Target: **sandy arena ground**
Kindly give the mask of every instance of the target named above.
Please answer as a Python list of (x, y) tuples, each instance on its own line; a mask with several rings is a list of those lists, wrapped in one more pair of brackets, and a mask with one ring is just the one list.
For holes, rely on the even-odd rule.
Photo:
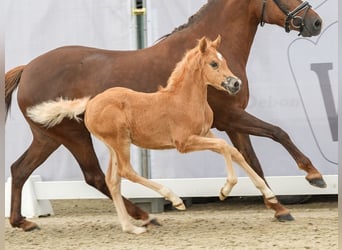
[(150, 226), (148, 233), (136, 236), (122, 232), (112, 203), (108, 200), (67, 200), (51, 201), (56, 215), (50, 217), (33, 219), (42, 229), (29, 232), (24, 232), (18, 229), (11, 228), (7, 219), (5, 227), (5, 248), (9, 250), (47, 249), (62, 250), (87, 249), (93, 250), (116, 249), (134, 249), (147, 250), (160, 249), (166, 250), (175, 249), (208, 249), (212, 250), (219, 249), (276, 249), (317, 249), (321, 250), (338, 249), (338, 209), (336, 196), (330, 197), (314, 197), (304, 204), (287, 205), (296, 220), (292, 222), (278, 222), (273, 219), (273, 211), (266, 209), (259, 198), (231, 198), (223, 202), (217, 201), (192, 205), (184, 212), (168, 209), (163, 213), (156, 215), (163, 226)]

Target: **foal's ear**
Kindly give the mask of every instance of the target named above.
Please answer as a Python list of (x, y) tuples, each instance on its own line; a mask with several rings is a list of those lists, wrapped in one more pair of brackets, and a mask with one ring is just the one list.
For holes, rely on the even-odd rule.
[(201, 52), (204, 53), (206, 51), (207, 45), (207, 41), (206, 37), (202, 37), (199, 42), (199, 47)]
[(218, 49), (221, 43), (221, 37), (222, 36), (218, 35), (215, 41), (212, 42), (212, 46), (216, 49)]

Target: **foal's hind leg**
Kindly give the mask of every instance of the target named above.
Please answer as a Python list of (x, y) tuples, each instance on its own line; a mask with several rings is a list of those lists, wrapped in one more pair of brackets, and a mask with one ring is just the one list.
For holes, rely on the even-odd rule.
[(37, 224), (33, 222), (27, 220), (22, 216), (21, 211), (22, 189), (25, 182), (34, 170), (38, 167), (47, 159), (49, 155), (57, 149), (60, 145), (60, 144), (48, 137), (46, 137), (40, 133), (32, 130), (33, 134), (33, 140), (31, 144), (27, 150), (13, 163), (11, 167), (12, 181), (11, 202), (10, 223), (13, 227), (19, 227), (25, 231), (29, 231), (38, 228)]
[(128, 214), (123, 202), (121, 194), (121, 178), (118, 173), (118, 163), (116, 160), (115, 152), (109, 147), (110, 155), (110, 160), (109, 165), (107, 170), (106, 179), (107, 186), (108, 186), (112, 196), (114, 204), (116, 208), (119, 220), (121, 224), (123, 231), (129, 233), (140, 234), (146, 232), (146, 227), (139, 227), (135, 226), (130, 222)]
[[(111, 199), (111, 193), (110, 193), (106, 184), (105, 177), (100, 167), (96, 154), (95, 154), (91, 138), (89, 132), (82, 126), (78, 124), (77, 134), (73, 133), (74, 140), (66, 140), (70, 136), (63, 136), (63, 143), (66, 148), (71, 152), (76, 159), (80, 166), (86, 181), (90, 185), (94, 187), (107, 196)], [(159, 224), (155, 218), (147, 213), (131, 202), (124, 197), (123, 196), (124, 203), (129, 215), (133, 217), (134, 219), (143, 220), (145, 224)]]
[(186, 210), (185, 206), (183, 202), (173, 191), (166, 187), (160, 184), (145, 178), (137, 174), (132, 167), (130, 163), (130, 149), (129, 144), (124, 145), (124, 143), (121, 143), (119, 148), (116, 149), (117, 156), (118, 162), (118, 174), (123, 177), (133, 182), (138, 183), (147, 187), (157, 192), (161, 195), (167, 200), (169, 200), (176, 209), (181, 210)]

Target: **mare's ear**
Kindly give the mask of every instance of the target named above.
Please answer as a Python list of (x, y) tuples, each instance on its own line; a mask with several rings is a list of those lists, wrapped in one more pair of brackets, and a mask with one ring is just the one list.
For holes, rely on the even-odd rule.
[(206, 37), (202, 37), (199, 42), (199, 47), (201, 52), (204, 53), (206, 51), (207, 45), (207, 41)]
[(218, 35), (215, 41), (212, 42), (213, 47), (216, 49), (218, 49), (221, 43), (221, 37), (222, 36)]

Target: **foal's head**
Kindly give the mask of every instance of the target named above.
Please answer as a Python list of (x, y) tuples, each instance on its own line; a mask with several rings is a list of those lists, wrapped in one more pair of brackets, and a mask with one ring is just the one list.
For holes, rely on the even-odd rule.
[(202, 72), (202, 76), (205, 81), (205, 83), (214, 87), (219, 90), (223, 90), (227, 91), (231, 94), (236, 94), (240, 89), (242, 81), (234, 75), (228, 67), (225, 59), (217, 50), (219, 46), (221, 41), (221, 37), (219, 35), (215, 41), (211, 41), (204, 37), (200, 40), (198, 44), (198, 48), (201, 54), (200, 65)]
[(187, 74), (187, 81), (191, 82), (191, 84), (201, 84), (210, 85), (219, 90), (228, 91), (231, 95), (235, 94), (240, 90), (241, 84), (241, 80), (234, 75), (228, 67), (226, 61), (223, 57), (217, 50), (220, 44), (221, 40), (219, 35), (215, 41), (211, 41), (204, 37), (200, 39), (196, 47), (188, 51), (180, 62), (176, 66), (169, 79), (166, 89), (176, 89), (184, 79)]

